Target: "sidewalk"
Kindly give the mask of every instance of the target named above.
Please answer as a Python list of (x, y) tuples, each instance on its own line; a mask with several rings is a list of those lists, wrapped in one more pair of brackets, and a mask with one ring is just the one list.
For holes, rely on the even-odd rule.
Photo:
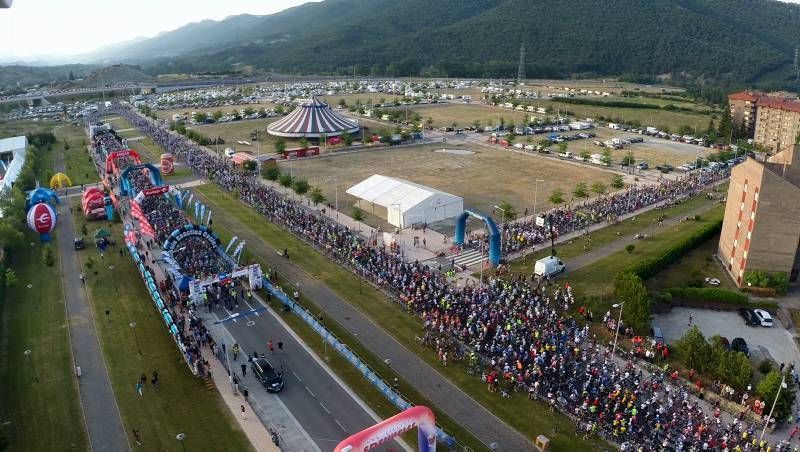
[[(248, 402), (245, 402), (241, 394), (233, 395), (227, 371), (218, 359), (208, 350), (204, 348), (203, 353), (205, 358), (209, 363), (211, 369), (212, 377), (214, 383), (223, 400), (228, 407), (241, 428), (244, 431), (255, 450), (259, 452), (279, 452), (281, 449), (273, 444), (267, 429), (259, 420), (252, 405)], [(246, 419), (242, 419), (240, 408), (241, 405), (245, 405), (247, 415)], [(247, 381), (248, 385), (255, 382)]]

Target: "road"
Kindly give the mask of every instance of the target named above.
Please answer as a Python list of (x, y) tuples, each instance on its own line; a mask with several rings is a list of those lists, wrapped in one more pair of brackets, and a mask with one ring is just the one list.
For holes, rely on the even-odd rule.
[[(129, 444), (107, 370), (96, 331), (93, 314), (84, 286), (79, 283), (80, 265), (73, 244), (73, 238), (76, 236), (68, 200), (59, 207), (57, 243), (59, 249), (62, 280), (66, 306), (70, 338), (75, 365), (81, 368), (81, 375), (78, 379), (80, 398), (92, 450), (96, 452), (107, 451), (114, 452), (131, 450)], [(56, 171), (64, 171), (63, 153), (56, 156), (54, 166)]]
[[(202, 307), (198, 309), (216, 337), (220, 336), (216, 330), (223, 327), (240, 346), (243, 354), (263, 353), (275, 368), (284, 368), (285, 388), (277, 395), (321, 451), (331, 450), (343, 439), (376, 423), (380, 418), (365, 405), (356, 401), (357, 396), (337, 382), (314, 355), (270, 313), (263, 313), (233, 322), (229, 321), (214, 327), (214, 321), (228, 318), (233, 312), (244, 312), (256, 307), (267, 306), (254, 298), (253, 307), (241, 302), (239, 309), (232, 312), (220, 307), (209, 313)], [(258, 396), (258, 392), (267, 393), (253, 377), (248, 364), (245, 382), (252, 396)], [(231, 365), (236, 374), (241, 377), (241, 365), (247, 363), (245, 356), (241, 355)], [(404, 450), (397, 442), (384, 445), (381, 450)], [(269, 353), (267, 342), (272, 340), (275, 353)], [(283, 352), (278, 349), (278, 342), (283, 342)], [(230, 350), (231, 344), (227, 342), (226, 347)]]

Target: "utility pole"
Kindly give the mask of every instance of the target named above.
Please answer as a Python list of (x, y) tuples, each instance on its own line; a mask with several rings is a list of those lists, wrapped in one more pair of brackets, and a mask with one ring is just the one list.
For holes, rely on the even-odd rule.
[(525, 49), (524, 44), (521, 44), (520, 48), (519, 63), (517, 77), (517, 84), (519, 85), (524, 84), (525, 76), (526, 76), (525, 71)]

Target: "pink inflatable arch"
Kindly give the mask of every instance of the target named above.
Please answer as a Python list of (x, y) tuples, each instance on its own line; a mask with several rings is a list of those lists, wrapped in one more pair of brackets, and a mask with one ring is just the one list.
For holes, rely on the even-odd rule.
[(362, 452), (376, 449), (382, 444), (392, 440), (396, 437), (412, 430), (416, 427), (418, 431), (419, 452), (435, 452), (436, 446), (436, 430), (434, 413), (429, 408), (422, 406), (415, 406), (345, 439), (335, 448), (333, 452)]

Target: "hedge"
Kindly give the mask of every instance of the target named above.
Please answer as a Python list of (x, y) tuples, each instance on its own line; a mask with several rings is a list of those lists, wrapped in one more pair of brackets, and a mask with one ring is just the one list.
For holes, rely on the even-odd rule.
[(750, 305), (747, 295), (741, 293), (719, 288), (713, 288), (677, 287), (675, 288), (669, 288), (664, 291), (673, 298), (691, 300), (707, 301), (720, 302), (741, 305)]
[(705, 225), (701, 228), (665, 249), (660, 255), (644, 258), (639, 261), (627, 270), (634, 273), (644, 280), (645, 280), (655, 275), (664, 268), (680, 259), (683, 255), (700, 245), (721, 231), (722, 221), (722, 217)]

